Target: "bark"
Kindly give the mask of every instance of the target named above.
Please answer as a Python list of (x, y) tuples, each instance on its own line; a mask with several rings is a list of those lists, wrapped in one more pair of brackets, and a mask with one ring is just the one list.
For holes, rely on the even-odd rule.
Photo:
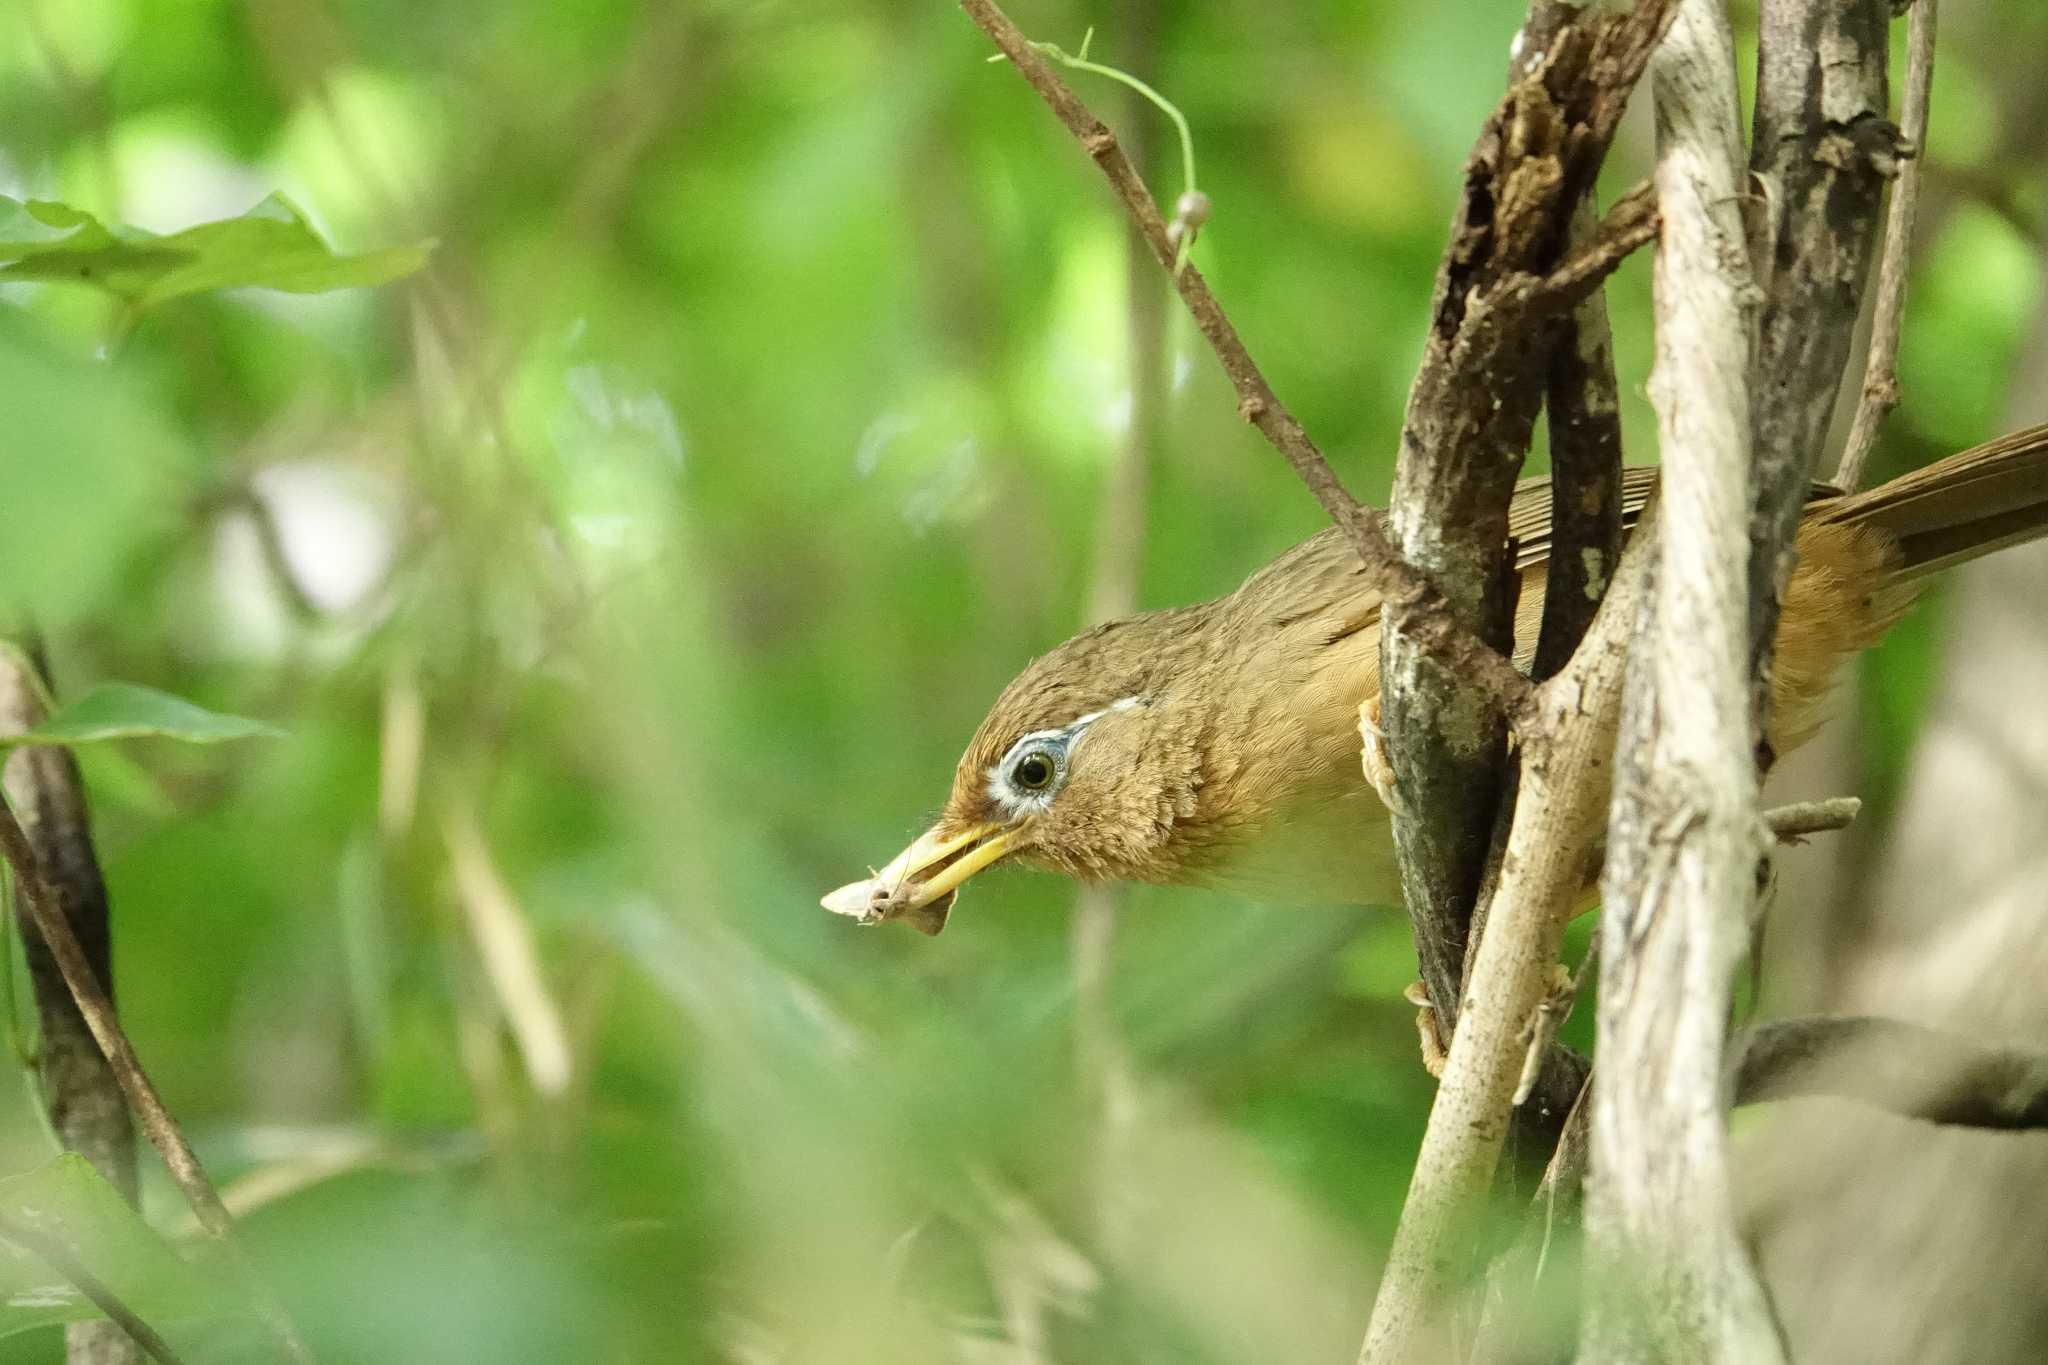
[[(1505, 515), (1550, 375), (1550, 359), (1566, 323), (1561, 311), (1532, 307), (1531, 282), (1569, 271), (1572, 217), (1592, 187), (1626, 103), (1665, 24), (1669, 0), (1646, 0), (1627, 8), (1537, 1), (1516, 47), (1507, 92), (1475, 143), (1437, 283), (1423, 356), (1405, 414), (1389, 520), (1394, 547), (1440, 593), (1454, 623), (1503, 654), (1512, 654), (1513, 573)], [(1390, 611), (1383, 623), (1381, 717), (1402, 808), (1393, 817), (1396, 850), (1423, 978), (1444, 1033), (1456, 1024), (1468, 934), (1503, 793), (1508, 716), (1495, 688), (1417, 640), (1406, 619)]]
[(1520, 793), (1484, 936), (1477, 941), (1463, 1020), (1455, 1033), (1361, 1354), (1363, 1365), (1397, 1365), (1445, 1358), (1452, 1313), (1468, 1274), (1477, 1229), (1509, 1126), (1514, 1095), (1530, 1045), (1529, 1027), (1549, 985), (1564, 927), (1577, 907), (1601, 834), (1630, 631), (1642, 599), (1656, 532), (1647, 530), (1633, 544), (1591, 630), (1565, 671), (1542, 685), (1516, 722), (1524, 738)]
[(1657, 187), (1665, 225), (1654, 272), (1657, 331), (1651, 398), (1657, 409), (1663, 466), (1661, 538), (1655, 585), (1629, 672), (1605, 875), (1591, 1181), (1587, 1194), (1589, 1312), (1581, 1341), (1587, 1362), (1660, 1360), (1764, 1364), (1784, 1358), (1767, 1303), (1735, 1233), (1720, 1085), (1731, 975), (1747, 944), (1747, 914), (1767, 836), (1758, 814), (1747, 699), (1747, 537), (1750, 449), (1749, 334), (1756, 289), (1745, 258), (1732, 38), (1720, 0), (1685, 0), (1652, 69), (1658, 124)]
[(1793, 532), (1825, 443), (1856, 324), (1885, 185), (1900, 164), (1900, 134), (1888, 118), (1886, 70), (1889, 10), (1886, 0), (1764, 0), (1759, 16), (1759, 66), (1749, 185), (1733, 187), (1759, 196), (1750, 221), (1762, 224), (1751, 249), (1764, 297), (1755, 340), (1755, 385), (1751, 410), (1754, 465), (1749, 536), (1756, 550), (1748, 570), (1751, 683), (1759, 716), (1764, 703), (1781, 598), (1795, 561)]
[(1910, 16), (1907, 87), (1903, 102), (1901, 147), (1906, 157), (1898, 172), (1887, 213), (1878, 297), (1872, 318), (1870, 347), (1854, 420), (1832, 482), (1849, 491), (1861, 487), (1881, 424), (1901, 400), (1896, 369), (1925, 152), (1939, 0), (1914, 0)]
[[(1532, 675), (1539, 680), (1554, 676), (1566, 663), (1590, 624), (1618, 564), (1622, 527), (1622, 439), (1612, 340), (1604, 297), (1596, 291), (1560, 325), (1557, 346), (1550, 359), (1545, 398), (1552, 468), (1552, 551)], [(1574, 240), (1591, 239), (1594, 223), (1593, 204), (1583, 200), (1573, 223)]]

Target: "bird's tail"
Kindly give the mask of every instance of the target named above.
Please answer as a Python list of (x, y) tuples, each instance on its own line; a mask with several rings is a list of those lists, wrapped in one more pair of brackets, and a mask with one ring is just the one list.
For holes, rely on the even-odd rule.
[(1813, 521), (1869, 527), (1883, 532), (1896, 543), (1901, 559), (1895, 567), (1901, 578), (1916, 579), (2010, 545), (2048, 535), (2048, 424), (2016, 432), (1952, 455), (1872, 489), (1828, 498), (1812, 510)]

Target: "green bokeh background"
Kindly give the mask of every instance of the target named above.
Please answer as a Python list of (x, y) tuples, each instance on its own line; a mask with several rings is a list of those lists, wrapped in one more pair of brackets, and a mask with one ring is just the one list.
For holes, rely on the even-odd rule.
[[(1109, 1087), (1077, 1024), (1070, 885), (1006, 870), (975, 884), (943, 938), (859, 930), (816, 909), (817, 894), (892, 854), (941, 801), (957, 751), (1004, 680), (1080, 624), (1099, 512), (1127, 406), (1124, 230), (1093, 168), (957, 10), (887, 1), (397, 5), (389, 0), (17, 0), (0, 13), (0, 193), (55, 198), (160, 232), (235, 213), (282, 189), (345, 250), (437, 238), (431, 271), (406, 285), (313, 298), (242, 292), (170, 304), (114, 345), (109, 301), (62, 286), (0, 286), (0, 583), (47, 631), (61, 690), (125, 678), (278, 724), (287, 738), (200, 750), (144, 741), (85, 755), (117, 921), (118, 990), (138, 1048), (217, 1175), (251, 1195), (250, 1243), (325, 1361), (1264, 1361), (1350, 1358), (1430, 1097), (1401, 990), (1414, 964), (1400, 918), (1139, 890), (1118, 920), (1108, 1033), (1123, 1056)], [(1135, 1), (1016, 9), (1027, 31), (1140, 67), (1187, 112), (1215, 217), (1196, 254), (1275, 386), (1357, 490), (1382, 492), (1460, 161), (1498, 86), (1521, 6)], [(2039, 116), (2022, 59), (2048, 41), (2048, 17), (1956, 2), (1940, 67), (1926, 230), (1883, 465), (1895, 470), (1995, 434), (2037, 295), (2043, 184), (2016, 109)], [(1147, 606), (1211, 597), (1320, 525), (1315, 505), (1242, 422), (1216, 365), (1176, 315), (1139, 594)], [(571, 1056), (568, 1084), (544, 1094), (480, 947), (451, 850), (472, 826), (533, 945)], [(1870, 795), (1895, 790), (1940, 650), (1938, 595), (1868, 666)], [(1646, 264), (1633, 261), (1611, 290), (1632, 452), (1650, 459)], [(1151, 141), (1162, 195), (1180, 188), (1165, 128), (1112, 85), (1076, 77), (1084, 96)], [(0, 1114), (0, 1172), (49, 1158), (28, 1077)], [(271, 508), (291, 582), (263, 559), (247, 507)], [(1617, 148), (1614, 188), (1646, 174), (1646, 119)], [(262, 1338), (215, 1325), (206, 1358), (261, 1358)], [(147, 1157), (149, 1215), (176, 1234), (181, 1206)], [(0, 1359), (56, 1359), (49, 1329), (0, 1340)]]

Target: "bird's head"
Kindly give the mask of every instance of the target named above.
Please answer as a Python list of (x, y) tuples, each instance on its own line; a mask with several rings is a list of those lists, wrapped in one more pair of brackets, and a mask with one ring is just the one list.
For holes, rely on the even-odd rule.
[(1193, 816), (1201, 762), (1179, 681), (1183, 663), (1165, 643), (1186, 634), (1175, 611), (1115, 622), (1078, 636), (1030, 665), (997, 699), (957, 765), (950, 795), (938, 820), (878, 872), (824, 896), (825, 908), (870, 923), (901, 919), (928, 934), (939, 933), (963, 882), (1001, 861), (1019, 860), (1083, 880), (1163, 880), (1177, 824)]

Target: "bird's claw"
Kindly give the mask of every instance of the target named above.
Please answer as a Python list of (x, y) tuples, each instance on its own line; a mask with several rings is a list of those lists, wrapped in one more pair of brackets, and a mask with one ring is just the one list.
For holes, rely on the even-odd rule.
[(1418, 1008), (1416, 1023), (1423, 1065), (1433, 1078), (1441, 1080), (1448, 1059), (1446, 1051), (1438, 1035), (1436, 1014), (1425, 984), (1418, 980), (1409, 984), (1403, 991), (1403, 998)]
[(1361, 704), (1359, 710), (1359, 725), (1362, 767), (1365, 778), (1388, 810), (1395, 815), (1403, 815), (1407, 812), (1398, 792), (1394, 771), (1386, 753), (1385, 736), (1380, 724), (1380, 698), (1376, 695)]

